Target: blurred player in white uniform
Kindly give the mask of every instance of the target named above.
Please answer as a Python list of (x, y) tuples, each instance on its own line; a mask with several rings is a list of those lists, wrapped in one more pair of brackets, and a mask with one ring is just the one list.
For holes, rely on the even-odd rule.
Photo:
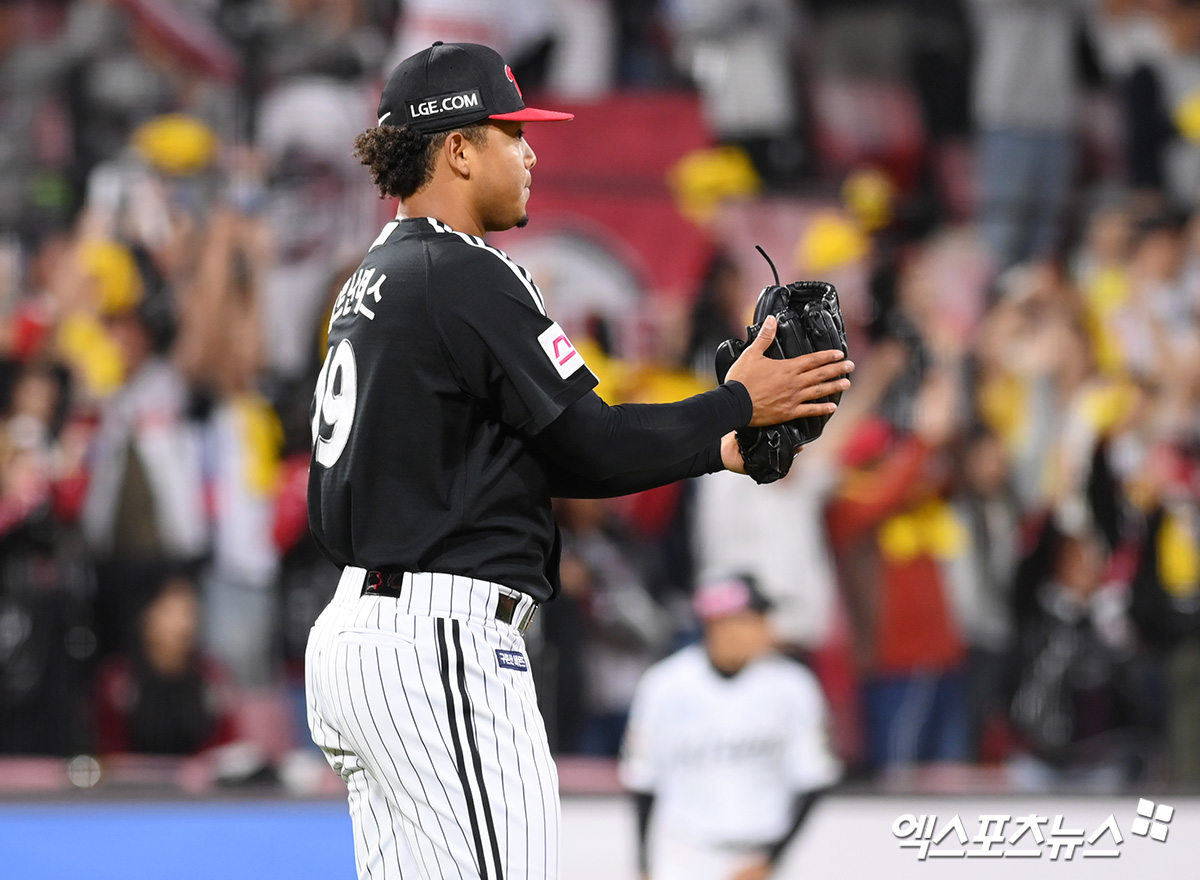
[(653, 666), (641, 680), (634, 699), (620, 767), (622, 781), (634, 794), (638, 809), (639, 863), (642, 877), (651, 880), (758, 880), (768, 877), (820, 792), (837, 782), (842, 768), (828, 747), (826, 703), (816, 678), (805, 666), (776, 652), (767, 614), (770, 604), (750, 577), (737, 577), (705, 583), (697, 591), (693, 607), (704, 626), (704, 643), (689, 646)]

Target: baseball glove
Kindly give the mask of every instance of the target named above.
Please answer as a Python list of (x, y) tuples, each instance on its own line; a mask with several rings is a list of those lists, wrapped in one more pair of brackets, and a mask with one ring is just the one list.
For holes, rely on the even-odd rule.
[[(824, 350), (838, 349), (847, 354), (846, 336), (836, 288), (830, 283), (818, 281), (798, 281), (785, 286), (780, 285), (775, 266), (760, 246), (759, 251), (772, 267), (776, 283), (763, 289), (759, 295), (753, 317), (754, 325), (747, 327), (747, 340), (731, 339), (719, 344), (716, 355), (716, 371), (718, 382), (723, 383), (730, 368), (747, 345), (755, 339), (768, 315), (775, 315), (778, 322), (775, 338), (767, 350), (767, 357), (786, 359)], [(747, 474), (760, 484), (772, 482), (786, 476), (799, 449), (821, 435), (830, 414), (796, 418), (780, 425), (741, 428), (736, 436)], [(841, 391), (812, 402), (840, 401)]]

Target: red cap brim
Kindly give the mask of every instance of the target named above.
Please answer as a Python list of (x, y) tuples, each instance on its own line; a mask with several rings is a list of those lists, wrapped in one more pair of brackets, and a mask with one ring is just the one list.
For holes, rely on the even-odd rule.
[(575, 114), (570, 113), (533, 108), (528, 107), (522, 110), (498, 114), (492, 114), (487, 118), (497, 120), (530, 122), (531, 121), (563, 121), (573, 119)]

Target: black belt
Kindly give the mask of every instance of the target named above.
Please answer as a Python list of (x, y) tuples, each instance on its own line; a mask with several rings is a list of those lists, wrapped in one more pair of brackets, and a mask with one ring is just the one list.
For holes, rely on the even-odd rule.
[[(523, 597), (503, 591), (499, 593), (493, 615), (496, 620), (516, 626), (522, 636), (526, 632), (534, 617), (539, 604), (532, 600), (528, 611), (522, 615), (517, 614)], [(375, 570), (367, 570), (361, 594), (398, 598), (402, 596), (403, 580), (406, 572), (383, 572)]]

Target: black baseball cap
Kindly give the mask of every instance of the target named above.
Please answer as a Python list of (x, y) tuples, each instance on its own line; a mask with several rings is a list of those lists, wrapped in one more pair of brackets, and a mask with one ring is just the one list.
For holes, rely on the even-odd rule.
[(383, 89), (378, 109), (378, 124), (409, 128), (424, 133), (442, 132), (490, 119), (516, 121), (552, 121), (572, 119), (574, 114), (526, 107), (512, 70), (495, 50), (479, 44), (435, 42), (432, 46), (404, 60), (391, 73)]

